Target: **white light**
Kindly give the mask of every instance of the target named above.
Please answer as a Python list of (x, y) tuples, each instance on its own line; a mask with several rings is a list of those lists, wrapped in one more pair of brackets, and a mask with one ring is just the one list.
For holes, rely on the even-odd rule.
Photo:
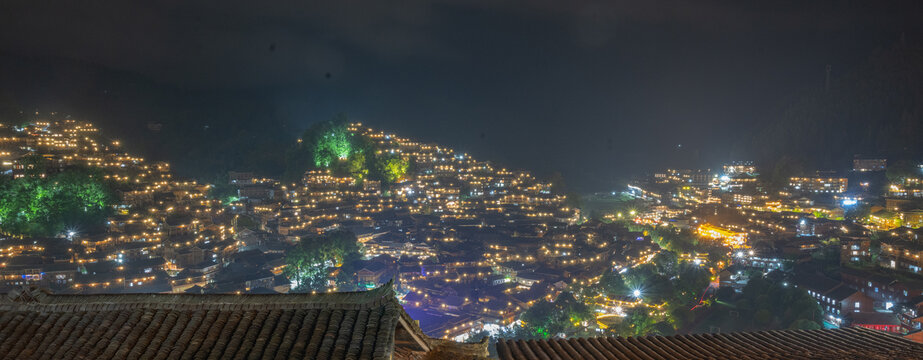
[(640, 297), (641, 295), (641, 291), (636, 289), (636, 290), (633, 291), (633, 296), (636, 297)]

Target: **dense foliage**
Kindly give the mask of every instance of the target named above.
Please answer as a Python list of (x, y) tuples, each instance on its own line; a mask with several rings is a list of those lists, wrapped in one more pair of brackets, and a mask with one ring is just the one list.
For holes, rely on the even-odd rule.
[(83, 168), (72, 168), (59, 173), (42, 176), (35, 173), (16, 179), (6, 176), (0, 177), (0, 230), (6, 233), (33, 236), (54, 236), (68, 230), (88, 231), (101, 227), (110, 212), (113, 199), (110, 189), (103, 181), (101, 174), (97, 171)]
[(809, 295), (806, 290), (792, 286), (783, 280), (774, 280), (768, 277), (757, 276), (750, 279), (735, 303), (736, 307), (741, 311), (741, 319), (749, 319), (753, 328), (762, 329), (783, 329), (787, 328), (808, 329), (819, 329), (823, 314), (822, 310), (816, 300)]
[(919, 141), (918, 135), (923, 129), (923, 114), (919, 100), (923, 94), (923, 65), (919, 60), (923, 54), (923, 48), (919, 44), (899, 43), (870, 57), (867, 63), (851, 71), (832, 70), (829, 87), (820, 85), (795, 94), (787, 105), (771, 118), (766, 118), (766, 127), (756, 130), (754, 138), (743, 138), (739, 147), (745, 149), (760, 149), (756, 157), (778, 183), (787, 181), (786, 177), (796, 175), (804, 169), (823, 168), (839, 169), (845, 164), (850, 164), (854, 154), (885, 155), (889, 160), (889, 169), (893, 159), (910, 158), (923, 151), (923, 142)]
[(313, 159), (315, 167), (322, 167), (327, 168), (339, 161), (346, 160), (353, 152), (353, 145), (352, 134), (348, 132), (345, 122), (326, 122), (321, 124), (318, 128), (311, 130), (302, 140), (309, 139), (309, 144), (313, 145)]
[(409, 167), (409, 162), (405, 159), (395, 156), (380, 156), (376, 158), (376, 173), (379, 178), (389, 183), (397, 182), (399, 180), (406, 174)]
[(691, 229), (685, 229), (681, 230), (673, 227), (664, 228), (660, 227), (645, 227), (653, 240), (660, 245), (659, 246), (667, 250), (675, 252), (686, 253), (692, 252), (701, 249), (702, 247), (694, 233)]
[(520, 319), (523, 325), (521, 337), (534, 338), (546, 338), (563, 335), (570, 336), (581, 334), (587, 325), (596, 321), (592, 309), (582, 301), (578, 299), (572, 293), (566, 292), (561, 294), (552, 302), (545, 300), (538, 302), (521, 315)]
[(411, 165), (408, 158), (384, 152), (371, 140), (354, 134), (348, 131), (346, 118), (341, 115), (330, 121), (318, 123), (305, 131), (296, 146), (289, 150), (286, 156), (286, 170), (282, 181), (297, 182), (306, 170), (323, 169), (331, 170), (335, 175), (353, 177), (357, 182), (368, 179), (391, 183), (397, 182), (406, 176)]
[(668, 335), (688, 324), (695, 315), (690, 309), (697, 303), (709, 284), (710, 276), (708, 270), (687, 261), (680, 261), (676, 253), (669, 251), (661, 251), (650, 263), (631, 268), (621, 274), (611, 271), (604, 274), (598, 283), (589, 289), (588, 293), (609, 298), (633, 298), (636, 290), (645, 304), (656, 307), (640, 306), (626, 310), (624, 320), (611, 330), (622, 336), (636, 336), (652, 334)]
[(562, 194), (566, 196), (565, 204), (570, 207), (577, 208), (582, 208), (582, 196), (568, 186), (562, 174), (556, 171), (550, 176), (549, 181), (551, 183), (552, 191), (557, 194)]
[(207, 195), (211, 198), (220, 200), (224, 203), (227, 204), (238, 200), (238, 187), (235, 185), (230, 183), (228, 173), (225, 172), (215, 177), (215, 178), (208, 190)]
[[(647, 210), (650, 206), (649, 202), (622, 192), (610, 194), (608, 193), (588, 195), (581, 198), (578, 205), (582, 214), (586, 214), (587, 219), (609, 222), (615, 221), (627, 224), (632, 219), (634, 214)], [(552, 181), (555, 181), (555, 177), (552, 177)], [(569, 200), (571, 195), (567, 195)], [(610, 214), (610, 218), (605, 216)]]
[[(921, 174), (919, 168), (912, 162), (905, 160), (900, 160), (888, 164), (886, 172), (887, 179), (891, 182), (898, 183), (902, 183), (905, 179), (912, 178), (919, 178)], [(908, 187), (909, 183), (904, 186)], [(918, 183), (913, 185), (919, 185)]]
[(354, 234), (348, 231), (333, 231), (322, 236), (303, 238), (297, 246), (286, 254), (287, 265), (284, 271), (287, 277), (291, 280), (296, 291), (323, 291), (327, 289), (330, 269), (355, 262), (360, 257), (360, 246)]

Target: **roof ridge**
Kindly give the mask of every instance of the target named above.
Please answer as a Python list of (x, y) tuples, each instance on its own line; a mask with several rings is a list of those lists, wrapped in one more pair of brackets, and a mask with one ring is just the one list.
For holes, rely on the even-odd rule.
[(918, 359), (923, 349), (923, 345), (903, 337), (880, 331), (859, 327), (850, 328), (805, 330), (793, 329), (770, 330), (724, 333), (708, 333), (670, 336), (602, 337), (535, 340), (499, 339), (497, 348), (500, 359), (519, 359), (559, 355), (560, 350), (553, 346), (542, 346), (543, 343), (557, 343), (562, 345), (577, 344), (581, 346), (603, 344), (609, 340), (618, 340), (610, 344), (627, 354), (632, 352), (635, 346), (644, 346), (668, 357), (688, 358), (688, 352), (684, 345), (690, 345), (698, 353), (695, 358), (729, 357), (754, 358), (763, 358), (768, 350), (781, 358), (804, 356), (808, 358), (841, 359), (862, 358), (879, 358), (874, 356), (882, 355), (894, 359)]
[[(386, 359), (397, 352), (418, 357), (423, 355), (416, 346), (395, 342), (395, 335), (404, 313), (389, 284), (364, 293), (271, 295), (263, 296), (162, 294), (132, 295), (53, 295), (37, 287), (16, 288), (0, 300), (0, 315), (5, 321), (0, 334), (0, 353), (13, 358), (47, 357), (58, 358), (113, 358), (124, 359), (144, 357), (157, 353), (168, 354), (172, 357), (232, 358), (243, 356), (274, 358), (363, 358)], [(62, 341), (77, 336), (88, 341)], [(487, 356), (485, 347), (474, 356)], [(267, 299), (285, 299), (276, 302)]]
[(35, 286), (24, 286), (9, 291), (5, 297), (0, 297), (0, 310), (35, 310), (56, 311), (134, 309), (139, 308), (193, 310), (219, 308), (252, 309), (283, 309), (290, 308), (313, 309), (367, 309), (381, 306), (389, 301), (394, 301), (393, 282), (390, 281), (380, 287), (366, 291), (306, 294), (308, 293), (284, 294), (198, 294), (176, 293), (124, 294), (55, 294), (46, 289)]

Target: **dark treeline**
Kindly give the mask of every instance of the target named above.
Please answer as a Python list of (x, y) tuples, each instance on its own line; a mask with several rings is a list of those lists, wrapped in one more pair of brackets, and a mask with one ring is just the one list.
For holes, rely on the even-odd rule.
[(902, 40), (890, 47), (873, 53), (865, 64), (854, 69), (831, 69), (829, 81), (792, 96), (792, 100), (771, 116), (763, 127), (758, 130), (752, 141), (740, 147), (750, 149), (767, 172), (776, 172), (780, 178), (813, 169), (843, 170), (850, 167), (853, 155), (886, 156), (889, 162), (916, 159), (923, 151), (923, 143), (918, 138), (923, 128), (923, 44)]
[(293, 144), (303, 127), (291, 125), (293, 117), (273, 105), (271, 95), (261, 89), (243, 90), (194, 89), (159, 83), (155, 80), (130, 73), (59, 59), (27, 59), (0, 54), (0, 80), (4, 85), (0, 91), (0, 122), (27, 122), (39, 119), (49, 119), (49, 112), (57, 112), (56, 120), (71, 114), (75, 119), (94, 123), (105, 137), (121, 139), (126, 150), (150, 160), (168, 161), (178, 175), (210, 182), (230, 170), (255, 172), (260, 176), (278, 177), (284, 170), (284, 153)]
[[(129, 150), (152, 160), (168, 160), (180, 176), (213, 182), (217, 176), (230, 170), (253, 171), (262, 176), (281, 178), (286, 170), (286, 153), (308, 125), (328, 119), (304, 119), (275, 105), (272, 93), (260, 89), (219, 91), (178, 87), (128, 73), (60, 60), (25, 59), (0, 55), (0, 79), (6, 86), (0, 90), (0, 116), (5, 121), (30, 121), (36, 112), (55, 111), (97, 124), (107, 136), (122, 139)], [(757, 160), (765, 173), (777, 172), (782, 177), (809, 169), (846, 169), (855, 154), (888, 156), (889, 160), (914, 159), (923, 153), (923, 143), (915, 138), (923, 129), (923, 44), (916, 40), (903, 40), (871, 54), (863, 65), (851, 69), (832, 68), (828, 85), (822, 78), (811, 88), (792, 94), (790, 99), (765, 116), (753, 115), (765, 123), (757, 126), (753, 136), (743, 136), (735, 148), (745, 157)]]

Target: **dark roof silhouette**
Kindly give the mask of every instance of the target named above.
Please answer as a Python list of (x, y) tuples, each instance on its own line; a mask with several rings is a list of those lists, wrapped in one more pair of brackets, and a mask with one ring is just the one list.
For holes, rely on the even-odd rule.
[(500, 360), (519, 359), (740, 359), (879, 359), (886, 360), (920, 359), (923, 352), (923, 344), (918, 343), (879, 331), (862, 328), (846, 328), (827, 330), (786, 330), (666, 336), (579, 338), (543, 340), (498, 340), (497, 349)]
[(55, 295), (34, 287), (18, 288), (0, 299), (0, 353), (5, 358), (27, 359), (38, 358), (71, 359), (142, 359), (163, 356), (179, 358), (378, 359), (420, 357), (437, 350), (443, 354), (454, 354), (458, 358), (487, 357), (487, 343), (463, 344), (427, 337), (398, 304), (390, 284), (365, 292), (317, 294), (242, 294), (147, 294)]

